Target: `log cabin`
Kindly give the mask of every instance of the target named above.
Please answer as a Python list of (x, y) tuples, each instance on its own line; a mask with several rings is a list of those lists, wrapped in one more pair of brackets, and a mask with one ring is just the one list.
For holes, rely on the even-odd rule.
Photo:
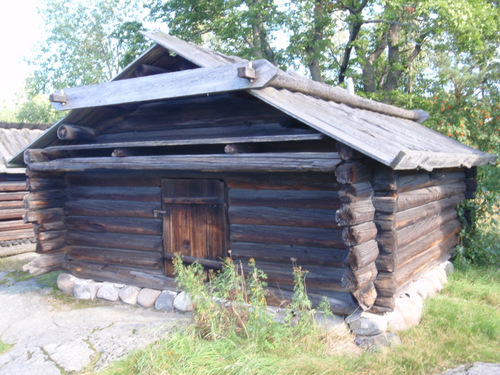
[(9, 256), (28, 251), (33, 251), (35, 246), (32, 245), (35, 241), (32, 225), (23, 221), (23, 215), (25, 212), (23, 204), (23, 200), (27, 194), (26, 183), (25, 168), (7, 168), (7, 161), (22, 150), (39, 136), (50, 126), (48, 124), (28, 123), (12, 123), (0, 122), (0, 155), (1, 159), (0, 166), (0, 257)]
[(265, 60), (249, 61), (218, 53), (159, 32), (144, 34), (156, 43), (109, 83), (56, 91), (50, 98), (55, 108), (71, 112), (10, 161), (12, 166), (27, 167), (28, 189), (26, 222), (33, 223), (38, 242), (37, 249), (49, 263), (81, 277), (160, 289), (175, 287), (171, 260), (179, 252), (187, 263), (196, 261), (208, 268), (217, 268), (228, 254), (245, 268), (250, 258), (267, 274), (269, 286), (287, 294), (293, 287), (292, 260), (308, 272), (306, 281), (310, 298), (314, 303), (326, 296), (334, 313), (348, 314), (358, 307), (378, 314), (393, 310), (395, 298), (423, 271), (450, 257), (461, 226), (455, 206), (473, 195), (476, 167), (494, 162), (496, 156), (477, 151), (419, 124), (428, 116), (422, 110), (407, 110), (349, 94), (343, 89), (314, 82), (293, 73), (283, 72)]

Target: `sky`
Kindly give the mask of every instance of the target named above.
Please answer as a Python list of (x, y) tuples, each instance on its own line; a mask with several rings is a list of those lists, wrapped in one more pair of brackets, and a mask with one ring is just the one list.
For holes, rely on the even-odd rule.
[(37, 5), (40, 4), (40, 0), (4, 0), (0, 2), (0, 66), (0, 102), (5, 101), (9, 103), (13, 102), (15, 98), (15, 94), (24, 86), (24, 82), (29, 73), (29, 68), (27, 64), (24, 60), (29, 54), (40, 36), (42, 28), (42, 21), (37, 12)]

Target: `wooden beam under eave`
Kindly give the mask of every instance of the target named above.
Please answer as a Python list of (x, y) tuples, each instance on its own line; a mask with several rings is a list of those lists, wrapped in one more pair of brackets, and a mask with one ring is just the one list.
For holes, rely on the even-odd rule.
[(338, 153), (283, 153), (239, 154), (233, 155), (223, 154), (201, 155), (165, 155), (143, 156), (117, 157), (73, 158), (67, 158), (29, 163), (30, 171), (81, 171), (97, 169), (114, 170), (167, 170), (213, 172), (295, 172), (299, 171), (304, 172), (308, 171), (315, 172), (333, 172), (342, 161)]
[(265, 87), (277, 74), (278, 69), (266, 60), (258, 60), (251, 63), (256, 72), (256, 79), (247, 79), (238, 76), (238, 68), (246, 67), (250, 63), (242, 62), (215, 67), (194, 69), (114, 81), (106, 83), (66, 89), (62, 90), (64, 100), (57, 100), (62, 95), (58, 92), (51, 95), (52, 104), (56, 110), (68, 110), (80, 108), (87, 108), (121, 104), (208, 94), (213, 94), (248, 89)]

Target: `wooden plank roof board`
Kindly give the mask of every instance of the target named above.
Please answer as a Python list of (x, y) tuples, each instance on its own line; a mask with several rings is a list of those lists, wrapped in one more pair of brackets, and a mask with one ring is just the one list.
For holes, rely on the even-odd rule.
[[(305, 79), (276, 69), (277, 73), (268, 85), (275, 86), (259, 88), (243, 87), (248, 93), (317, 130), (394, 169), (425, 169), (430, 171), (435, 168), (469, 167), (493, 163), (497, 156), (475, 150), (406, 118), (417, 118), (422, 114), (375, 102), (363, 100), (359, 97), (342, 99), (346, 94), (343, 90), (325, 85), (311, 84), (312, 91), (306, 89), (304, 94), (298, 91), (304, 85)], [(249, 63), (242, 59), (215, 52), (160, 32), (150, 33), (142, 33), (158, 44), (148, 51), (157, 51), (158, 45), (182, 57), (201, 68), (214, 68), (239, 62)], [(41, 148), (48, 146), (57, 139), (56, 134), (58, 123), (30, 147)], [(114, 79), (130, 78), (130, 70), (142, 61), (147, 60), (147, 51)], [(72, 118), (80, 118), (89, 114), (90, 109), (72, 111), (64, 121), (69, 124)], [(12, 165), (23, 165), (22, 155), (18, 154), (10, 161)], [(195, 68), (182, 74), (197, 75)], [(129, 102), (134, 102), (137, 98), (131, 97)]]

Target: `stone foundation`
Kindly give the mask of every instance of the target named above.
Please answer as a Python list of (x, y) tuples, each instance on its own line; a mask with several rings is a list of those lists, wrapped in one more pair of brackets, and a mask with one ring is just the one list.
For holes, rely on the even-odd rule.
[[(425, 273), (408, 286), (406, 291), (397, 298), (394, 311), (389, 313), (381, 314), (373, 314), (359, 309), (347, 317), (333, 315), (326, 317), (320, 314), (316, 314), (316, 321), (320, 327), (324, 327), (339, 334), (346, 334), (350, 331), (356, 335), (356, 343), (363, 348), (370, 349), (381, 346), (395, 345), (400, 342), (395, 332), (408, 329), (419, 324), (421, 319), (424, 300), (432, 297), (442, 289), (447, 280), (447, 275), (453, 272), (453, 266), (451, 262), (447, 261)], [(58, 275), (57, 284), (60, 290), (77, 298), (91, 300), (98, 298), (114, 302), (119, 300), (126, 304), (137, 305), (147, 308), (154, 308), (158, 310), (189, 312), (193, 310), (193, 306), (189, 297), (186, 293), (169, 290), (157, 290), (122, 284), (81, 279), (66, 273)], [(286, 309), (269, 306), (269, 310), (276, 322), (283, 322), (287, 313)]]

